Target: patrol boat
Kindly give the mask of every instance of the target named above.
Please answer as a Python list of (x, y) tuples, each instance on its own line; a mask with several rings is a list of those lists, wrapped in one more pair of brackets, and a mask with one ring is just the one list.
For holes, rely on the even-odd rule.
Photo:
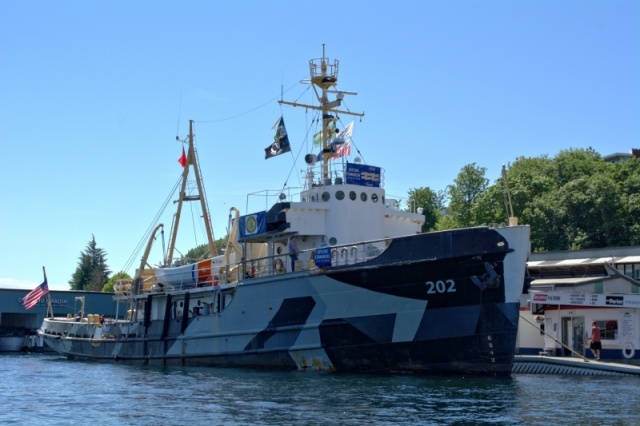
[[(306, 155), (305, 187), (276, 193), (270, 209), (242, 215), (234, 207), (225, 254), (217, 254), (207, 214), (203, 214), (212, 258), (185, 265), (172, 259), (182, 203), (197, 200), (207, 211), (190, 121), (178, 208), (164, 265), (153, 268), (147, 264), (153, 234), (133, 280), (120, 280), (115, 287), (116, 318), (103, 318), (93, 314), (64, 318), (45, 318), (39, 333), (50, 347), (69, 358), (153, 365), (226, 366), (361, 373), (401, 373), (505, 376), (511, 374), (515, 349), (519, 309), (530, 245), (528, 226), (481, 227), (422, 233), (423, 214), (399, 210), (396, 200), (386, 199), (382, 168), (356, 161), (336, 161), (336, 156), (348, 152), (350, 140), (334, 126), (340, 115), (364, 115), (339, 109), (344, 96), (356, 94), (337, 90), (339, 61), (323, 57), (310, 60), (310, 81), (320, 105), (308, 105), (280, 100), (281, 105), (300, 106), (317, 112), (322, 122), (322, 153)], [(283, 120), (273, 143), (265, 152), (267, 158), (290, 150)], [(186, 196), (185, 187), (190, 168), (194, 170), (199, 194)]]

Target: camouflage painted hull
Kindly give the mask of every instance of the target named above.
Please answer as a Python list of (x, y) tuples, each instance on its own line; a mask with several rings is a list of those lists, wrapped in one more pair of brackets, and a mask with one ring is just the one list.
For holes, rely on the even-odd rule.
[(63, 319), (46, 319), (40, 331), (49, 346), (69, 358), (159, 365), (229, 366), (289, 369), (308, 369), (344, 372), (446, 374), (510, 375), (513, 363), (519, 310), (519, 297), (523, 290), (529, 231), (526, 226), (499, 229), (474, 228), (396, 238), (381, 255), (364, 263), (248, 279), (232, 287), (206, 287), (177, 292), (146, 295), (144, 314), (132, 322), (112, 321), (101, 325)]

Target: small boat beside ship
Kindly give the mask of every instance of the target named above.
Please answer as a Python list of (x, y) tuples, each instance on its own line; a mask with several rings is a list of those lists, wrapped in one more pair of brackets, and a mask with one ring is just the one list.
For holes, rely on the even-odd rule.
[(25, 339), (25, 335), (6, 334), (2, 334), (0, 337), (0, 352), (20, 352), (24, 345)]
[[(349, 142), (334, 129), (340, 115), (362, 115), (338, 109), (347, 92), (337, 91), (338, 63), (323, 56), (310, 61), (310, 81), (320, 105), (279, 102), (318, 111), (322, 124), (322, 153), (306, 155), (305, 187), (276, 193), (273, 204), (268, 209), (244, 215), (232, 207), (232, 222), (224, 255), (216, 252), (190, 124), (181, 188), (170, 243), (162, 266), (152, 268), (147, 263), (154, 232), (134, 278), (117, 282), (115, 304), (125, 318), (100, 318), (96, 315), (45, 319), (39, 333), (50, 347), (69, 358), (156, 365), (228, 366), (366, 373), (509, 375), (513, 366), (520, 304), (530, 246), (528, 226), (481, 227), (422, 233), (423, 214), (399, 210), (394, 201), (386, 198), (382, 169), (359, 161), (334, 161), (336, 152)], [(183, 202), (200, 201), (212, 257), (189, 264), (173, 261), (176, 235)], [(273, 144), (266, 151), (267, 158), (290, 150), (283, 121)], [(199, 195), (187, 197), (185, 187), (190, 168), (194, 171)]]

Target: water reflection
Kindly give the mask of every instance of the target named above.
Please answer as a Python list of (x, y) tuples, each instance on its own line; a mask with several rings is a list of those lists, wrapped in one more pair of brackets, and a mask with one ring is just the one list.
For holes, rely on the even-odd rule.
[(321, 373), (259, 371), (236, 369), (176, 368), (145, 367), (68, 361), (55, 356), (29, 355), (0, 355), (0, 397), (12, 408), (0, 413), (0, 424), (23, 424), (37, 418), (40, 424), (74, 424), (80, 421), (91, 424), (234, 425), (319, 425), (330, 424), (351, 425), (384, 424), (390, 425), (481, 424), (640, 424), (640, 415), (634, 402), (640, 400), (640, 377), (515, 376), (511, 379), (344, 375)]

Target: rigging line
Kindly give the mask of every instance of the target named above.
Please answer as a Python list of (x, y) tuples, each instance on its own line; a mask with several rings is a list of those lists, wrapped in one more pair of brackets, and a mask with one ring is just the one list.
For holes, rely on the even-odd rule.
[(297, 102), (304, 94), (308, 92), (311, 87), (310, 84), (296, 99), (294, 102), (294, 103), (298, 103)]
[[(308, 127), (307, 126), (307, 131), (304, 139), (302, 144), (301, 144), (297, 154), (294, 159), (294, 161), (281, 190), (281, 191), (288, 186), (288, 181), (291, 175), (296, 167), (297, 161), (303, 149), (307, 144), (308, 146), (309, 134), (312, 128)], [(293, 152), (291, 152), (292, 157), (293, 156)], [(302, 186), (300, 182), (299, 181), (299, 185)]]
[[(346, 104), (345, 100), (343, 98), (342, 105), (345, 109), (347, 112), (351, 112), (349, 107)], [(362, 121), (362, 117), (360, 117), (360, 121)]]
[(182, 96), (182, 92), (180, 93), (179, 102), (178, 115), (177, 124), (176, 135), (180, 134), (179, 133), (180, 124), (181, 112), (181, 106)]
[(123, 271), (125, 271), (129, 269), (140, 252), (146, 241), (148, 240), (151, 233), (158, 222), (160, 216), (165, 209), (172, 195), (177, 188), (180, 181), (178, 180), (168, 198), (154, 218), (149, 227), (145, 232), (131, 255), (128, 260)]
[(362, 160), (364, 164), (367, 164), (366, 159), (365, 161), (364, 157), (359, 149), (355, 144), (352, 137), (351, 142), (351, 143), (354, 147), (357, 153), (358, 153)]
[(543, 329), (535, 324), (534, 324), (526, 318), (520, 314), (519, 317), (531, 325), (539, 331), (543, 332), (547, 337), (549, 337), (557, 343), (564, 347), (564, 348), (568, 350), (578, 357), (582, 358), (584, 362), (589, 362), (589, 361), (586, 357), (579, 353), (574, 350), (563, 343)]
[(196, 230), (196, 222), (194, 212), (194, 208), (193, 204), (190, 203), (190, 207), (192, 222), (192, 227), (194, 236), (195, 246), (196, 248), (198, 245), (198, 240)]
[(287, 93), (300, 83), (296, 83), (288, 89), (260, 105), (257, 106), (251, 109), (233, 116), (231, 116), (224, 118), (209, 120), (198, 120), (194, 122), (207, 124), (221, 122), (237, 118), (243, 116), (259, 109), (271, 103), (275, 100), (281, 98), (283, 93)]
[[(316, 116), (317, 116), (319, 112), (315, 110), (312, 110), (312, 114), (311, 123), (308, 122), (309, 118), (309, 113), (308, 109), (305, 109), (305, 126), (307, 129), (311, 129), (316, 121)], [(314, 148), (314, 141), (312, 137), (309, 141), (309, 138), (306, 139), (307, 149), (308, 149), (310, 153), (312, 153)], [(315, 130), (316, 126), (314, 129), (314, 137), (317, 132)]]
[(121, 271), (126, 272), (131, 266), (137, 257), (140, 251), (150, 236), (151, 233), (158, 222), (160, 217), (166, 208), (170, 201), (172, 196), (176, 192), (182, 178), (181, 175), (163, 203), (160, 209), (156, 214), (150, 225), (145, 232), (132, 253), (128, 259), (125, 265)]

